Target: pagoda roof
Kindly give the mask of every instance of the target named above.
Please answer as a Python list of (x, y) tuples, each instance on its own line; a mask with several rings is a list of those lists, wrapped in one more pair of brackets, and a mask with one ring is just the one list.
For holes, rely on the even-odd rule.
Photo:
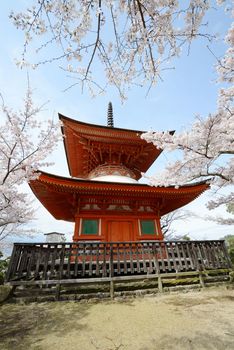
[(189, 203), (196, 198), (210, 186), (205, 181), (175, 188), (174, 186), (164, 187), (153, 187), (145, 184), (121, 183), (117, 183), (69, 178), (41, 172), (38, 178), (30, 181), (30, 186), (35, 195), (49, 212), (57, 219), (69, 221), (74, 221), (77, 209), (81, 204), (90, 201), (101, 205), (105, 202), (110, 204), (115, 202), (115, 200), (121, 201), (130, 206), (136, 206), (136, 204), (148, 206), (160, 212), (160, 216), (164, 215)]
[(153, 144), (141, 139), (141, 135), (146, 131), (141, 131), (91, 124), (78, 121), (59, 114), (59, 117), (62, 123), (62, 132), (64, 136), (64, 144), (70, 176), (81, 178), (87, 178), (90, 172), (100, 165), (108, 163), (108, 162), (125, 166), (133, 172), (137, 181), (142, 175), (140, 174), (146, 172), (163, 150), (156, 148)]

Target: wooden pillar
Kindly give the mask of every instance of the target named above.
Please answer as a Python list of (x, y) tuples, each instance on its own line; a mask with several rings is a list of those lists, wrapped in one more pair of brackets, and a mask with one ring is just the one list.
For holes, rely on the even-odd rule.
[(161, 228), (160, 218), (161, 217), (157, 218), (156, 217), (157, 229), (159, 240), (163, 240), (164, 238)]
[(74, 230), (73, 241), (77, 241), (79, 240), (79, 236), (80, 222), (80, 217), (76, 217), (75, 220), (75, 225)]

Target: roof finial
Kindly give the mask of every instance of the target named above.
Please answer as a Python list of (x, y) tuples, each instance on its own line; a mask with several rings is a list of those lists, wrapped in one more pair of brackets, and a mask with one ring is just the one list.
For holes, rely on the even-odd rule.
[(114, 127), (113, 114), (113, 109), (112, 104), (110, 101), (108, 105), (107, 121), (107, 126), (110, 127), (114, 128), (112, 127)]

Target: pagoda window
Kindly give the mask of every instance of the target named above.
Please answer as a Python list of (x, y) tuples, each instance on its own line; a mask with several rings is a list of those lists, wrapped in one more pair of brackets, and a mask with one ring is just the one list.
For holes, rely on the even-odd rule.
[(84, 219), (82, 220), (81, 233), (83, 235), (98, 235), (99, 231), (99, 220), (97, 219)]
[(140, 224), (141, 232), (142, 235), (153, 235), (157, 234), (156, 223), (155, 225), (155, 220), (140, 220)]

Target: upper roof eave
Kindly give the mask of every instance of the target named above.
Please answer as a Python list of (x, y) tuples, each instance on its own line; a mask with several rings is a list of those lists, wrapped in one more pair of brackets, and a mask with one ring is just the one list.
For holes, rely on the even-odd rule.
[[(110, 130), (112, 129), (116, 131), (124, 131), (140, 134), (146, 133), (148, 131), (137, 130), (129, 129), (114, 127), (112, 128), (108, 126), (101, 125), (89, 123), (79, 121), (68, 117), (63, 115), (64, 114), (58, 113), (59, 118), (61, 121), (66, 120), (72, 123), (74, 123), (74, 125), (81, 125), (90, 127), (106, 129), (106, 130)], [(173, 131), (168, 131), (172, 134), (176, 133), (175, 132), (175, 130), (171, 130)]]
[[(125, 161), (128, 157), (128, 147), (135, 148), (135, 150), (137, 157), (133, 157), (135, 165), (130, 162), (128, 164), (122, 163), (133, 171), (137, 179), (141, 178), (141, 173), (145, 173), (158, 157), (162, 151), (158, 149), (152, 144), (141, 138), (141, 135), (147, 131), (143, 131), (119, 128), (87, 123), (75, 120), (67, 117), (59, 113), (59, 118), (62, 123), (61, 127), (62, 133), (64, 136), (63, 140), (65, 152), (70, 175), (87, 179), (89, 172), (99, 165), (98, 162), (100, 151), (102, 156), (102, 152), (109, 152), (109, 145), (113, 145), (114, 148), (119, 147), (120, 154), (126, 153)], [(83, 143), (84, 139), (88, 144), (94, 142), (99, 149), (95, 164), (91, 161), (93, 151), (91, 146), (91, 151)], [(80, 161), (75, 163), (78, 153)], [(146, 158), (143, 154), (145, 150), (148, 155)], [(77, 139), (78, 141), (75, 148), (74, 146)], [(174, 130), (169, 132), (173, 134)], [(84, 165), (84, 157), (86, 159)]]

